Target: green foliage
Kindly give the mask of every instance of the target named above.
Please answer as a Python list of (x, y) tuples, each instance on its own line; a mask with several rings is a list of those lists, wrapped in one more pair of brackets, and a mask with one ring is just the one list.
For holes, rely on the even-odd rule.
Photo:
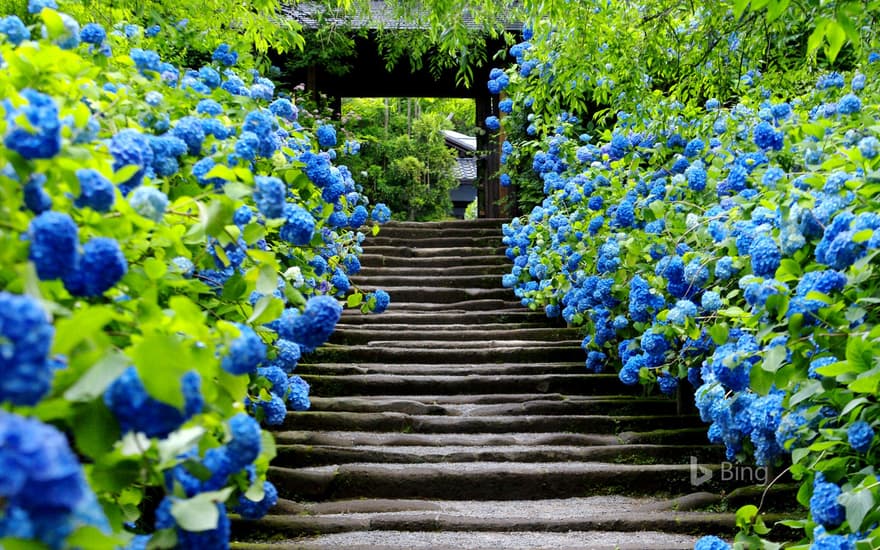
[(388, 205), (397, 217), (414, 220), (434, 220), (448, 216), (452, 208), (448, 192), (459, 184), (453, 172), (456, 153), (446, 146), (442, 130), (452, 129), (455, 122), (462, 131), (472, 125), (474, 103), (466, 100), (360, 99), (346, 101), (343, 108), (343, 125), (346, 135), (361, 143), (359, 155), (345, 158), (354, 173), (362, 175), (360, 182), (369, 196)]

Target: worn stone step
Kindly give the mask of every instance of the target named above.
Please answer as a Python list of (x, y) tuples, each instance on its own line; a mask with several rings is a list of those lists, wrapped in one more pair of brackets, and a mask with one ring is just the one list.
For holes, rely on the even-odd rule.
[(377, 347), (389, 350), (398, 349), (439, 350), (450, 350), (471, 349), (477, 346), (485, 346), (494, 350), (509, 349), (523, 350), (532, 347), (539, 349), (566, 348), (573, 349), (579, 347), (581, 340), (563, 340), (559, 341), (549, 340), (471, 340), (463, 337), (462, 341), (458, 341), (445, 339), (441, 340), (425, 340), (405, 339), (373, 340), (361, 345), (369, 347)]
[(364, 254), (384, 256), (386, 258), (426, 258), (435, 259), (439, 258), (478, 257), (504, 257), (506, 247), (500, 246), (451, 247), (418, 248), (410, 246), (374, 246), (367, 244), (364, 248)]
[[(517, 308), (515, 304), (507, 308), (498, 308), (499, 304), (505, 304), (500, 301), (491, 301), (484, 310), (471, 309), (467, 310), (461, 309), (455, 310), (448, 306), (435, 310), (427, 309), (421, 310), (405, 309), (399, 304), (392, 304), (388, 311), (379, 315), (365, 315), (349, 309), (343, 311), (341, 322), (346, 324), (373, 325), (397, 324), (418, 325), (428, 325), (442, 323), (476, 325), (483, 323), (499, 323), (508, 322), (518, 324), (525, 322), (546, 322), (548, 318), (541, 312), (535, 312)], [(476, 303), (469, 304), (472, 308)]]
[(335, 397), (312, 397), (310, 411), (345, 412), (364, 412), (371, 413), (390, 412), (423, 415), (462, 416), (484, 416), (542, 414), (617, 414), (621, 415), (676, 414), (677, 404), (674, 400), (667, 398), (632, 399), (626, 396), (612, 396), (606, 399), (590, 397), (586, 398), (550, 399), (535, 394), (531, 399), (479, 404), (475, 403), (440, 403), (423, 399), (418, 396), (382, 397), (355, 396)]
[[(439, 338), (443, 338), (445, 333), (460, 333), (464, 331), (473, 331), (477, 329), (489, 332), (498, 332), (535, 329), (555, 331), (566, 330), (565, 327), (550, 327), (547, 322), (509, 323), (485, 323), (476, 328), (472, 325), (456, 323), (444, 324), (420, 324), (416, 325), (401, 323), (384, 323), (367, 326), (353, 322), (348, 316), (337, 323), (335, 332), (352, 331), (392, 331), (396, 332), (413, 331), (421, 331), (433, 333)], [(576, 328), (574, 334), (579, 334)]]
[(526, 348), (507, 347), (478, 347), (474, 343), (470, 347), (455, 349), (408, 349), (399, 347), (387, 348), (368, 346), (325, 345), (307, 356), (307, 361), (315, 363), (320, 362), (381, 362), (405, 364), (410, 363), (471, 363), (477, 361), (493, 363), (539, 361), (550, 362), (574, 362), (585, 359), (584, 350), (579, 345), (544, 347), (530, 346)]
[(639, 386), (624, 386), (616, 375), (591, 374), (569, 375), (550, 374), (530, 376), (497, 376), (475, 375), (464, 376), (416, 375), (354, 375), (348, 376), (310, 375), (302, 376), (310, 384), (313, 395), (328, 397), (351, 395), (409, 395), (423, 393), (474, 394), (499, 393), (561, 393), (567, 395), (610, 395), (625, 394), (640, 395), (644, 390)]
[[(501, 532), (445, 531), (372, 531), (365, 530), (330, 534), (266, 544), (250, 543), (237, 543), (232, 545), (233, 550), (322, 550), (343, 548), (347, 550), (488, 550), (626, 550), (688, 550), (694, 547), (697, 536), (642, 530), (633, 532), (579, 531), (560, 532), (510, 531)], [(260, 536), (255, 528), (254, 535)], [(236, 524), (236, 531), (242, 529)]]
[(438, 267), (412, 266), (388, 267), (363, 267), (353, 279), (356, 281), (363, 277), (386, 276), (428, 276), (432, 277), (445, 276), (472, 276), (477, 275), (498, 277), (496, 285), (503, 275), (510, 272), (511, 264), (507, 263), (492, 263), (484, 265), (473, 265)]
[(278, 445), (292, 445), (299, 444), (316, 446), (320, 445), (339, 446), (432, 446), (436, 447), (451, 446), (472, 446), (495, 447), (515, 445), (558, 445), (563, 446), (582, 445), (613, 445), (622, 444), (623, 440), (618, 436), (611, 434), (551, 433), (511, 433), (507, 434), (469, 433), (418, 434), (412, 433), (340, 431), (325, 431), (321, 432), (288, 430), (274, 432)]
[[(359, 309), (343, 309), (343, 322), (373, 322), (384, 323), (395, 314), (424, 314), (437, 315), (438, 322), (452, 319), (448, 316), (439, 316), (443, 314), (459, 315), (471, 312), (496, 312), (505, 314), (510, 313), (520, 314), (521, 316), (503, 317), (514, 322), (518, 319), (542, 320), (546, 323), (547, 319), (543, 312), (524, 310), (518, 301), (499, 299), (470, 299), (465, 301), (450, 303), (413, 302), (392, 302), (386, 312), (380, 315), (366, 314), (361, 313)], [(552, 321), (548, 325), (553, 326)]]
[[(426, 238), (448, 236), (452, 237), (463, 236), (479, 237), (480, 236), (494, 236), (503, 237), (501, 222), (497, 226), (475, 227), (408, 227), (394, 226), (386, 224), (381, 227), (377, 237), (391, 237), (401, 239), (411, 239)], [(376, 238), (368, 235), (368, 239)]]
[(432, 268), (491, 265), (503, 265), (509, 267), (513, 264), (502, 254), (491, 253), (487, 254), (465, 255), (461, 254), (432, 257), (404, 257), (392, 254), (386, 254), (377, 250), (366, 250), (359, 258), (362, 267), (407, 267), (411, 268), (424, 267)]
[(490, 447), (478, 446), (403, 446), (399, 447), (379, 446), (355, 446), (278, 445), (278, 455), (272, 464), (284, 467), (301, 467), (363, 462), (378, 463), (412, 463), (497, 462), (531, 462), (535, 463), (554, 462), (595, 461), (635, 464), (689, 464), (693, 457), (700, 464), (719, 463), (724, 459), (723, 449), (707, 445), (616, 445), (594, 446), (561, 446), (539, 445)]
[[(386, 506), (397, 504), (397, 510), (385, 512), (364, 512), (365, 503), (341, 502), (334, 507), (341, 511), (347, 503), (349, 512), (342, 513), (271, 515), (262, 523), (268, 528), (264, 535), (292, 537), (307, 535), (316, 531), (323, 533), (343, 533), (353, 531), (465, 532), (510, 532), (561, 533), (596, 530), (621, 533), (647, 530), (692, 535), (714, 530), (720, 534), (731, 534), (735, 524), (734, 513), (691, 512), (670, 510), (661, 512), (642, 510), (642, 502), (655, 503), (656, 499), (609, 496), (560, 499), (556, 501), (540, 500), (535, 503), (527, 501), (488, 501), (484, 502), (432, 501), (411, 505), (412, 509), (401, 509), (407, 501), (382, 499), (378, 502)], [(236, 528), (246, 530), (248, 526), (236, 523)], [(561, 505), (568, 505), (569, 511), (560, 510)]]
[(448, 304), (476, 300), (509, 300), (514, 297), (513, 292), (508, 289), (502, 288), (461, 288), (418, 286), (360, 285), (360, 289), (368, 292), (380, 287), (389, 294), (392, 302), (423, 302)]
[[(690, 486), (692, 466), (688, 464), (632, 465), (597, 462), (521, 463), (500, 462), (466, 462), (449, 464), (402, 464), (358, 463), (316, 467), (296, 468), (270, 467), (269, 476), (283, 498), (320, 500), (358, 498), (405, 498), (503, 500), (519, 500), (580, 497), (610, 494), (672, 496)], [(722, 488), (722, 483), (716, 475), (699, 488), (714, 491)], [(707, 470), (713, 472), (720, 470), (718, 465), (706, 465)], [(736, 486), (729, 481), (723, 487), (729, 489)]]
[(674, 415), (603, 415), (567, 414), (544, 415), (539, 414), (463, 416), (415, 415), (392, 412), (373, 413), (322, 411), (289, 411), (280, 430), (323, 430), (392, 431), (412, 433), (493, 433), (554, 432), (603, 433), (614, 434), (627, 431), (644, 431), (658, 429), (671, 425), (678, 427), (703, 426), (697, 415), (680, 416)]
[[(494, 274), (484, 275), (432, 275), (414, 272), (408, 275), (394, 275), (382, 274), (369, 276), (359, 273), (351, 282), (360, 288), (416, 287), (435, 288), (480, 289), (500, 289), (501, 275)], [(508, 296), (512, 296), (512, 292), (508, 291)]]
[(395, 236), (380, 233), (377, 237), (369, 237), (363, 244), (365, 251), (380, 246), (398, 247), (405, 246), (416, 248), (470, 248), (489, 247), (493, 248), (502, 246), (502, 235), (498, 232), (494, 234), (486, 235), (461, 234), (457, 235), (432, 235), (423, 233)]
[(530, 341), (579, 342), (581, 338), (580, 330), (573, 328), (547, 328), (549, 327), (520, 329), (509, 326), (505, 329), (489, 329), (484, 326), (476, 327), (467, 327), (463, 325), (455, 325), (456, 328), (433, 328), (437, 325), (428, 328), (416, 327), (403, 327), (399, 325), (393, 328), (385, 327), (351, 329), (338, 326), (331, 337), (330, 343), (354, 345), (377, 341), (398, 340), (432, 341), (483, 342), (511, 340), (516, 341)]
[(297, 374), (353, 375), (384, 374), (405, 375), (409, 374), (428, 375), (529, 375), (552, 374), (581, 374), (585, 372), (584, 362), (566, 363), (512, 363), (490, 364), (408, 364), (366, 363), (301, 363), (297, 368)]
[(463, 220), (459, 219), (430, 222), (401, 221), (393, 220), (381, 225), (379, 231), (401, 230), (420, 231), (436, 229), (444, 231), (460, 229), (464, 230), (493, 228), (500, 233), (502, 225), (510, 222), (510, 218), (479, 218), (471, 220)]

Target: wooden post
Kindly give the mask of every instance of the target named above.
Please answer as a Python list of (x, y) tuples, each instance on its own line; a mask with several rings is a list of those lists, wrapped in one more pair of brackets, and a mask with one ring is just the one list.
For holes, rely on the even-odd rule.
[(493, 142), (492, 136), (485, 129), (485, 121), (486, 117), (497, 114), (497, 106), (490, 95), (486, 93), (478, 95), (475, 99), (476, 107), (476, 126), (481, 129), (477, 131), (477, 168), (478, 176), (477, 180), (480, 186), (478, 193), (478, 216), (492, 218), (502, 216), (498, 203), (500, 196), (500, 188), (498, 173), (500, 165), (497, 147)]

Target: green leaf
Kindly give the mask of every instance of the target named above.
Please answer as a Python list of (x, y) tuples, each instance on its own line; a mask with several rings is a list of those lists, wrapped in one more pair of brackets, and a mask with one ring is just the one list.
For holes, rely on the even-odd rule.
[(871, 490), (861, 489), (854, 492), (844, 492), (838, 499), (839, 503), (844, 506), (846, 513), (846, 518), (850, 528), (853, 532), (861, 530), (864, 519), (875, 505), (875, 500)]
[(240, 273), (236, 272), (233, 276), (228, 279), (224, 285), (221, 296), (224, 300), (233, 301), (237, 301), (242, 298), (243, 298), (247, 290), (247, 283), (244, 278)]
[(753, 390), (760, 395), (766, 395), (775, 382), (775, 378), (774, 373), (768, 371), (762, 368), (762, 363), (758, 363), (753, 366), (750, 372), (750, 385)]
[(60, 36), (66, 33), (64, 23), (59, 13), (52, 9), (44, 8), (40, 14), (48, 32), (49, 38)]
[(733, 10), (735, 19), (739, 19), (748, 8), (749, 6), (750, 0), (734, 0)]
[(782, 365), (785, 362), (787, 353), (785, 346), (778, 345), (771, 348), (766, 352), (764, 359), (760, 364), (762, 369), (768, 372), (775, 373)]
[(846, 358), (854, 372), (861, 372), (866, 371), (872, 368), (874, 355), (873, 344), (858, 336), (852, 335), (847, 339), (846, 354)]
[(756, 505), (746, 505), (739, 508), (736, 513), (736, 524), (739, 529), (746, 530), (750, 528), (753, 520), (759, 511)]
[(268, 323), (280, 317), (284, 310), (284, 301), (271, 295), (267, 295), (261, 297), (257, 302), (251, 315), (248, 319), (248, 324), (259, 325)]
[(217, 178), (225, 180), (228, 182), (236, 180), (236, 175), (234, 171), (227, 166), (222, 164), (215, 164), (213, 168), (210, 171), (204, 175), (204, 179), (212, 179)]
[(729, 329), (726, 323), (719, 323), (714, 325), (708, 329), (708, 333), (716, 345), (722, 345), (727, 342), (729, 334)]
[(826, 50), (826, 54), (830, 62), (833, 63), (846, 41), (846, 32), (842, 25), (837, 21), (829, 21), (825, 34), (828, 43), (828, 47)]
[(114, 184), (119, 184), (124, 183), (130, 180), (142, 168), (138, 165), (126, 165), (115, 171), (111, 179)]
[(861, 374), (853, 381), (848, 384), (848, 388), (853, 392), (869, 394), (876, 394), (880, 388), (880, 367), (875, 367), (875, 368)]
[(94, 334), (102, 331), (104, 326), (114, 319), (115, 313), (108, 306), (93, 306), (75, 311), (70, 318), (57, 320), (55, 336), (53, 343), (53, 353), (65, 355), (70, 355), (71, 351), (84, 340), (92, 338)]
[(371, 232), (373, 236), (375, 236), (379, 234), (380, 230), (380, 225), (378, 224), (376, 224), (372, 226)]
[(230, 181), (223, 186), (224, 193), (233, 200), (239, 200), (244, 198), (253, 194), (253, 188), (240, 182)]
[(205, 429), (199, 426), (195, 426), (175, 431), (158, 443), (159, 454), (161, 463), (166, 463), (175, 459), (181, 454), (196, 445), (205, 433)]
[(247, 490), (244, 495), (248, 499), (254, 502), (258, 502), (262, 501), (265, 496), (265, 484), (261, 481), (258, 478)]
[(187, 531), (198, 532), (211, 530), (217, 527), (219, 519), (218, 503), (223, 504), (229, 497), (235, 488), (229, 487), (219, 491), (201, 493), (189, 499), (175, 501), (172, 505), (171, 513), (180, 527)]
[(256, 286), (256, 291), (261, 294), (266, 295), (270, 295), (275, 291), (278, 286), (278, 274), (275, 268), (270, 265), (260, 265)]
[(121, 375), (126, 368), (131, 365), (131, 361), (125, 354), (118, 350), (110, 349), (104, 357), (96, 363), (71, 386), (64, 394), (64, 398), (72, 402), (92, 400), (102, 395), (108, 386)]
[(780, 17), (787, 9), (790, 3), (790, 0), (775, 0), (768, 5), (767, 14), (767, 21), (771, 23)]
[(364, 298), (363, 294), (358, 292), (350, 295), (347, 299), (347, 303), (348, 307), (352, 308), (356, 308), (362, 303)]
[(49, 550), (49, 547), (37, 541), (3, 537), (4, 538), (0, 538), (0, 547), (4, 550)]
[(96, 526), (86, 525), (78, 528), (65, 540), (65, 547), (70, 548), (87, 548), (90, 550), (115, 550), (125, 544), (124, 537), (108, 535)]
[(181, 377), (194, 366), (191, 350), (182, 342), (180, 337), (176, 335), (167, 335), (155, 332), (148, 335), (130, 349), (129, 353), (138, 371), (139, 376), (150, 396), (162, 402), (173, 406), (179, 409), (183, 409), (184, 401), (181, 385)]
[(148, 278), (155, 281), (162, 279), (167, 272), (167, 264), (159, 259), (151, 257), (145, 260), (143, 265), (144, 271)]

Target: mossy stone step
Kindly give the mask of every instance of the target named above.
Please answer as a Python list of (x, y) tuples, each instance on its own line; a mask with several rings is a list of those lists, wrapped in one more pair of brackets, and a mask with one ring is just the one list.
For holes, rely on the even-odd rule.
[(405, 246), (416, 248), (448, 248), (497, 247), (503, 246), (502, 237), (499, 231), (493, 235), (473, 235), (461, 234), (453, 236), (440, 234), (429, 235), (422, 232), (406, 235), (392, 236), (380, 233), (377, 237), (372, 237), (364, 243), (367, 250), (377, 246), (390, 246), (394, 247)]
[[(383, 362), (403, 364), (412, 363), (470, 363), (481, 360), (487, 363), (494, 363), (540, 361), (548, 362), (574, 362), (583, 359), (584, 353), (580, 346), (571, 345), (565, 346), (549, 346), (545, 347), (531, 346), (524, 348), (506, 346), (482, 347), (472, 346), (455, 349), (436, 349), (366, 346), (345, 346), (337, 345), (325, 346), (306, 356), (306, 362)], [(589, 393), (580, 389), (569, 393)]]
[(416, 257), (395, 255), (393, 248), (389, 253), (376, 250), (365, 250), (364, 254), (360, 256), (361, 267), (399, 267), (418, 268), (422, 267), (433, 268), (471, 266), (500, 265), (510, 267), (510, 261), (502, 255), (494, 254), (488, 254), (466, 255), (462, 254), (439, 256)]
[(392, 257), (399, 258), (429, 258), (433, 260), (439, 258), (478, 257), (482, 258), (491, 257), (503, 257), (506, 247), (500, 246), (449, 247), (418, 248), (410, 246), (374, 246), (367, 244), (363, 247), (364, 254), (379, 255), (388, 258)]
[(348, 328), (341, 328), (335, 331), (331, 337), (330, 342), (336, 344), (346, 344), (350, 345), (365, 344), (374, 341), (392, 340), (401, 341), (415, 340), (422, 341), (453, 341), (461, 343), (470, 342), (480, 342), (510, 340), (521, 341), (527, 340), (548, 342), (573, 341), (579, 342), (582, 337), (579, 331), (573, 328), (535, 328), (521, 329), (513, 328), (490, 330), (484, 327), (477, 331), (463, 331), (461, 327), (457, 329), (439, 330), (435, 328), (422, 329), (417, 326), (399, 326), (394, 328), (381, 327), (352, 329)]
[(353, 279), (358, 280), (363, 277), (386, 276), (417, 277), (469, 276), (479, 275), (496, 277), (495, 281), (497, 285), (503, 275), (510, 272), (512, 266), (508, 263), (494, 263), (496, 264), (437, 267), (400, 266), (396, 267), (363, 267)]
[[(429, 275), (425, 274), (399, 275), (382, 274), (370, 276), (359, 274), (351, 279), (359, 287), (381, 288), (392, 287), (456, 288), (461, 289), (499, 289), (502, 275), (498, 274), (478, 275)], [(512, 292), (508, 290), (507, 297), (512, 296)]]
[[(499, 323), (508, 322), (518, 325), (525, 322), (529, 323), (548, 320), (542, 312), (534, 312), (522, 309), (509, 308), (499, 309), (500, 302), (493, 301), (486, 305), (486, 309), (454, 310), (448, 305), (436, 309), (412, 310), (398, 310), (399, 304), (392, 304), (388, 311), (379, 315), (363, 315), (358, 311), (344, 310), (342, 315), (341, 322), (350, 325), (389, 325), (396, 324), (419, 325), (429, 325), (442, 323), (471, 325), (469, 330), (479, 330), (480, 323)], [(470, 303), (471, 308), (480, 304)]]

